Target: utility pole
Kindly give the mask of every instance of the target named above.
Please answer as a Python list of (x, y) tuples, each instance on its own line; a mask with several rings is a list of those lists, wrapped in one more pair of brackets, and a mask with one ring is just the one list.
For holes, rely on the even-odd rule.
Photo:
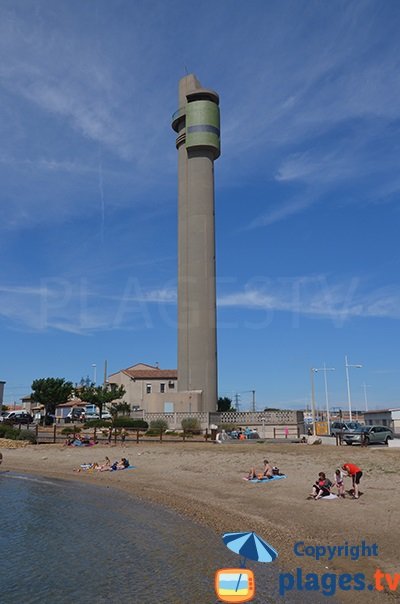
[(104, 365), (104, 381), (103, 385), (106, 386), (107, 382), (107, 360), (105, 360)]
[(315, 421), (316, 423), (315, 410), (315, 395), (314, 376), (315, 368), (311, 368), (310, 370), (311, 384), (311, 404), (312, 418), (313, 434), (315, 437), (316, 433), (316, 428)]
[(362, 364), (350, 364), (349, 365), (347, 356), (345, 356), (345, 366), (346, 374), (347, 390), (348, 398), (349, 416), (349, 420), (352, 421), (352, 412), (351, 397), (350, 386), (349, 373), (348, 369), (351, 368), (362, 368)]

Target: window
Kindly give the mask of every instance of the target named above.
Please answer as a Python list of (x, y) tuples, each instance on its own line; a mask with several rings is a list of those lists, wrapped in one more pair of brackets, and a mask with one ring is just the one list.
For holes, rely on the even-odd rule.
[(168, 385), (170, 389), (174, 389), (175, 385), (174, 381), (170, 380), (168, 384)]
[(165, 393), (165, 383), (160, 383), (160, 393)]
[(151, 394), (152, 390), (152, 385), (150, 384), (146, 384), (146, 394)]

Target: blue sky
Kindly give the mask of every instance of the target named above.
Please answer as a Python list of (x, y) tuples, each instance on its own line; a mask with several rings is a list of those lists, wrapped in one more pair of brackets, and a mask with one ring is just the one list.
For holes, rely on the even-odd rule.
[[(216, 163), (216, 202), (219, 386), (221, 396), (240, 392), (243, 409), (250, 403), (253, 388), (259, 405), (301, 407), (310, 402), (310, 367), (336, 367), (328, 376), (330, 405), (345, 407), (347, 398), (344, 359), (364, 367), (350, 370), (353, 406), (364, 407), (364, 382), (370, 407), (400, 406), (400, 286), (399, 282), (400, 98), (400, 6), (398, 2), (234, 1), (95, 1), (91, 2), (2, 0), (0, 11), (0, 137), (1, 216), (0, 227), (0, 332), (1, 348), (0, 379), (7, 380), (5, 399), (10, 402), (27, 393), (33, 378), (52, 376), (78, 381), (108, 360), (110, 373), (138, 362), (176, 368), (176, 237), (177, 157), (169, 118), (177, 108), (177, 83), (187, 70), (196, 74), (204, 86), (218, 90), (221, 99), (222, 155)], [(323, 374), (315, 374), (317, 402), (324, 402)]]

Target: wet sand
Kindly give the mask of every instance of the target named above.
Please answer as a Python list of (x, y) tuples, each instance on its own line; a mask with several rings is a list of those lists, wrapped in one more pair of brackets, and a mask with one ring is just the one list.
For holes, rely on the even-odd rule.
[[(369, 582), (377, 568), (388, 573), (400, 572), (399, 547), (400, 528), (399, 482), (397, 478), (400, 471), (400, 449), (318, 446), (295, 444), (240, 443), (217, 445), (210, 443), (172, 443), (162, 442), (111, 446), (105, 445), (88, 448), (72, 448), (59, 445), (42, 445), (10, 450), (2, 448), (3, 458), (1, 469), (83, 481), (124, 490), (142, 499), (166, 505), (198, 522), (211, 527), (220, 534), (229, 531), (255, 531), (278, 550), (280, 565), (290, 573), (300, 566), (304, 573), (365, 573)], [(306, 500), (319, 471), (324, 471), (331, 480), (335, 469), (346, 461), (355, 463), (363, 469), (360, 500), (352, 500), (348, 495), (345, 500), (323, 501)], [(358, 545), (363, 541), (378, 546), (378, 557), (362, 557), (356, 562), (342, 556), (317, 562), (310, 557), (296, 557), (292, 548), (297, 541), (304, 541), (305, 545)], [(73, 469), (86, 462), (101, 461), (106, 454), (113, 460), (126, 456), (137, 469), (130, 471), (110, 472), (74, 472)], [(256, 464), (261, 471), (264, 457), (287, 474), (287, 479), (264, 484), (249, 483), (241, 479)], [(336, 592), (336, 601), (353, 602), (362, 597), (363, 602), (392, 602), (400, 598), (400, 585), (397, 592)], [(345, 479), (346, 489), (351, 487), (351, 479)]]

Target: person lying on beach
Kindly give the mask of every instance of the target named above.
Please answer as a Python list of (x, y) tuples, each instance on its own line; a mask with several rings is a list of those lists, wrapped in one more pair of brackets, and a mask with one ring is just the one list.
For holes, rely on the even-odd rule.
[(79, 472), (83, 471), (87, 471), (91, 470), (91, 471), (99, 469), (99, 465), (97, 462), (93, 462), (91, 463), (87, 463), (81, 464), (79, 468), (74, 468), (73, 471)]
[(334, 477), (334, 486), (336, 486), (338, 491), (338, 496), (344, 498), (345, 498), (344, 482), (342, 473), (340, 469), (336, 469)]
[(316, 500), (330, 495), (331, 494), (330, 490), (332, 486), (332, 482), (326, 478), (326, 474), (323, 472), (319, 472), (318, 478), (316, 482), (313, 486), (311, 496)]
[(251, 468), (249, 472), (248, 477), (249, 480), (256, 479), (261, 479), (266, 478), (271, 479), (273, 476), (273, 469), (271, 465), (269, 464), (268, 460), (265, 459), (263, 463), (264, 463), (264, 468), (262, 473), (260, 474), (257, 473), (255, 468), (253, 467)]

